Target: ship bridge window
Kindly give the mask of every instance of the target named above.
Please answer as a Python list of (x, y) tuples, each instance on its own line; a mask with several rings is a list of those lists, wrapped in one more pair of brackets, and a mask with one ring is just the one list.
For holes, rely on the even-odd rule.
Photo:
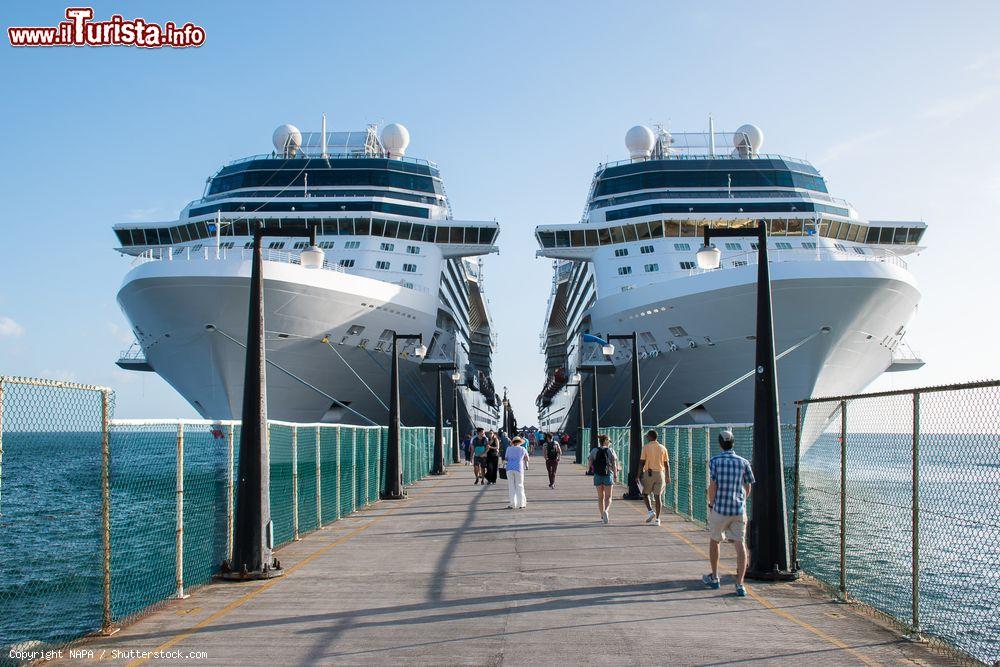
[(617, 244), (625, 241), (623, 230), (622, 226), (617, 226), (610, 229), (611, 234), (612, 242)]
[(580, 230), (572, 230), (570, 236), (571, 234), (571, 243), (572, 247), (584, 247), (586, 244), (584, 231)]
[(642, 241), (652, 238), (652, 234), (648, 223), (645, 222), (635, 223), (635, 229), (637, 236), (638, 240)]
[(599, 245), (610, 245), (612, 242), (612, 240), (610, 228), (604, 228), (597, 230), (598, 233)]
[(616, 257), (620, 257), (627, 256), (628, 254), (628, 248), (618, 248), (614, 250), (614, 256)]

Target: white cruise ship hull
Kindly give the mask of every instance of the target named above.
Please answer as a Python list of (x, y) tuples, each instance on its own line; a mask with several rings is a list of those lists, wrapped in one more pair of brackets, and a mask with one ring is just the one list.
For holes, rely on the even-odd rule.
[[(591, 307), (592, 329), (595, 334), (649, 332), (655, 337), (659, 353), (640, 353), (645, 425), (657, 425), (693, 405), (702, 406), (670, 422), (680, 424), (753, 422), (753, 390), (751, 377), (708, 401), (703, 399), (753, 369), (755, 352), (756, 280), (757, 266), (748, 266), (696, 274), (602, 298)], [(778, 361), (778, 382), (782, 422), (793, 423), (796, 401), (807, 397), (857, 393), (882, 374), (892, 362), (892, 350), (915, 310), (920, 294), (912, 276), (906, 269), (889, 262), (868, 261), (782, 262), (771, 264), (774, 327), (777, 354), (801, 344)], [(629, 420), (630, 356), (626, 345), (617, 347), (613, 363), (599, 373), (598, 388), (602, 424), (623, 425)], [(548, 428), (572, 427), (576, 422), (575, 393), (559, 392), (544, 414)], [(589, 379), (585, 380), (586, 424), (590, 424)], [(814, 430), (825, 425), (824, 419), (808, 419)], [(674, 336), (669, 327), (682, 327), (687, 336)], [(811, 442), (818, 433), (805, 433), (803, 442)]]
[[(437, 295), (361, 276), (331, 270), (309, 269), (288, 262), (264, 261), (264, 295), (267, 360), (267, 409), (271, 419), (308, 423), (324, 421), (349, 424), (388, 423), (390, 341), (380, 340), (384, 331), (394, 330), (401, 334), (420, 333), (428, 343), (434, 334), (438, 302)], [(240, 418), (242, 402), (251, 261), (240, 257), (218, 260), (213, 257), (145, 262), (129, 271), (118, 294), (119, 305), (133, 326), (149, 365), (187, 400), (206, 419)], [(402, 420), (405, 425), (432, 425), (436, 415), (435, 373), (420, 371), (420, 358), (402, 354), (399, 364)], [(495, 413), (478, 391), (461, 390), (462, 420), (490, 427), (496, 424)], [(430, 355), (450, 364), (454, 341), (442, 336)], [(444, 378), (445, 420), (451, 415), (451, 382)], [(348, 334), (353, 328), (364, 327), (360, 333)]]

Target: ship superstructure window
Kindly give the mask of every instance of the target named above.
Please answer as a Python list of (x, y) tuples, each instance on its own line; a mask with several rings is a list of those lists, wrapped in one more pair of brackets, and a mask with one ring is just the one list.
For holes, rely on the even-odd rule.
[(676, 251), (691, 251), (691, 246), (687, 243), (676, 243), (672, 245)]
[(740, 243), (730, 242), (725, 243), (725, 249), (733, 251), (740, 251), (744, 249)]
[(341, 259), (338, 263), (339, 266), (345, 268), (350, 268), (355, 266), (355, 259)]
[(643, 254), (650, 254), (654, 252), (654, 246), (650, 245), (644, 245), (640, 246), (640, 252)]
[(784, 242), (777, 242), (775, 245), (776, 249), (780, 249), (784, 250), (791, 249), (792, 247), (790, 243)]
[(345, 243), (345, 249), (357, 249), (361, 246), (359, 241), (348, 241), (346, 242)]
[(756, 242), (752, 242), (750, 245), (752, 250), (756, 251), (757, 250), (759, 249), (759, 244)]
[(813, 242), (802, 242), (802, 247), (806, 249), (814, 249), (817, 247), (817, 243)]
[(645, 264), (644, 269), (647, 273), (659, 271), (659, 267), (657, 263), (652, 263), (650, 264)]
[(293, 246), (293, 249), (300, 249), (298, 250), (304, 249), (308, 247), (309, 243), (304, 241), (298, 241), (300, 242), (295, 242)]
[(244, 249), (249, 249), (253, 247), (253, 241), (249, 241), (244, 244)]
[(376, 270), (390, 270), (390, 263), (387, 261), (376, 261), (375, 266)]
[(277, 241), (268, 243), (268, 249), (275, 250), (279, 250), (284, 248), (286, 242)]
[(839, 243), (834, 243), (835, 247), (839, 250), (843, 252), (846, 252), (846, 248), (843, 244)]
[(683, 270), (690, 270), (695, 268), (695, 262), (688, 261), (680, 262), (680, 268)]
[(395, 247), (393, 243), (382, 242), (380, 245), (380, 251), (390, 252), (394, 251), (394, 247)]
[(223, 249), (231, 249), (235, 246), (235, 242), (229, 241), (228, 242), (224, 242), (220, 244), (220, 248)]
[(864, 248), (857, 246), (856, 245), (853, 249), (855, 253), (863, 255), (866, 254)]
[(617, 248), (614, 252), (615, 257), (620, 257), (627, 256), (628, 254), (628, 248)]
[(334, 248), (335, 244), (335, 242), (331, 241), (321, 241), (318, 246), (322, 249), (330, 249)]
[(632, 267), (630, 266), (623, 266), (618, 268), (618, 274), (624, 276), (624, 275), (628, 275), (632, 273)]
[(417, 271), (417, 267), (415, 264), (405, 263), (402, 268), (404, 272), (409, 272), (413, 273)]
[(412, 254), (416, 255), (420, 254), (420, 249), (416, 246), (408, 245), (406, 249), (407, 254)]

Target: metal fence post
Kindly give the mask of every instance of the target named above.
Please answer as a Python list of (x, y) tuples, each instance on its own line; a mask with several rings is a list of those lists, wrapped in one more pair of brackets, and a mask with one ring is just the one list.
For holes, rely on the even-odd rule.
[(680, 429), (676, 427), (673, 430), (673, 437), (672, 439), (674, 460), (678, 463), (672, 486), (673, 486), (673, 509), (675, 513), (679, 514), (679, 487), (680, 469), (679, 462), (680, 446), (679, 437)]
[[(0, 377), (0, 492), (2, 492), (2, 473), (3, 451), (3, 409), (4, 387), (3, 377)], [(2, 502), (0, 502), (0, 516), (2, 516)], [(0, 493), (0, 501), (2, 501), (2, 493)]]
[(841, 404), (840, 471), (840, 543), (839, 566), (840, 572), (839, 593), (841, 601), (847, 601), (846, 570), (846, 476), (847, 468), (846, 457), (847, 435), (847, 401), (842, 399)]
[(691, 520), (694, 520), (693, 498), (693, 427), (688, 427), (687, 450), (687, 473), (688, 511), (688, 515)]
[(705, 426), (705, 442), (704, 471), (705, 493), (703, 499), (705, 506), (706, 524), (709, 518), (709, 511), (707, 506), (708, 500), (708, 491), (710, 487), (710, 469), (709, 464), (711, 457), (711, 427)]
[(315, 444), (316, 466), (316, 497), (317, 529), (323, 526), (322, 517), (322, 502), (321, 479), (321, 472), (322, 468), (321, 461), (321, 427), (317, 425), (315, 428)]
[(796, 405), (796, 411), (793, 486), (793, 505), (791, 539), (791, 569), (798, 570), (798, 561), (797, 557), (798, 547), (798, 530), (799, 508), (800, 480), (800, 455), (801, 433), (801, 405)]
[(912, 605), (911, 636), (918, 638), (921, 632), (919, 602), (920, 577), (919, 570), (920, 563), (919, 532), (919, 491), (920, 477), (919, 454), (920, 422), (920, 392), (913, 392), (913, 407), (912, 468), (912, 536), (911, 559), (912, 580), (911, 585)]
[(183, 508), (184, 494), (184, 424), (181, 420), (178, 424), (176, 443), (176, 524), (175, 547), (175, 572), (176, 588), (175, 597), (181, 599), (185, 598), (183, 574), (184, 524), (184, 513)]
[[(103, 390), (101, 394), (102, 406), (101, 410), (102, 428), (101, 468), (102, 506), (102, 537), (103, 559), (102, 568), (103, 582), (102, 621), (101, 634), (108, 635), (113, 634), (116, 630), (112, 628), (111, 601), (111, 539), (110, 516), (110, 398), (109, 390)], [(0, 385), (0, 404), (2, 404), (2, 385)]]
[(228, 460), (227, 483), (227, 560), (232, 560), (233, 554), (234, 522), (234, 501), (233, 497), (234, 477), (234, 455), (235, 425), (229, 424), (227, 431), (227, 454)]
[(335, 519), (340, 519), (342, 511), (341, 506), (341, 441), (342, 427), (337, 426), (335, 433), (335, 450), (334, 473), (334, 479), (335, 487), (334, 491), (335, 501)]
[(357, 456), (357, 438), (355, 437), (351, 439), (352, 445), (352, 452), (351, 459), (352, 463), (351, 468), (351, 510), (352, 514), (357, 508), (356, 499), (356, 492), (357, 472), (356, 468)]
[(299, 529), (299, 499), (298, 476), (297, 428), (294, 424), (292, 427), (292, 500), (293, 538), (294, 542), (300, 540)]

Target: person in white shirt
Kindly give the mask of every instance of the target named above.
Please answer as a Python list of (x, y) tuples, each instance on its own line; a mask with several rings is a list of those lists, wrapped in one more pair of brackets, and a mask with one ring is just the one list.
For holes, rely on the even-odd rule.
[(524, 483), (524, 474), (529, 464), (529, 454), (523, 445), (524, 441), (521, 437), (515, 437), (506, 451), (506, 466), (510, 503), (507, 509), (526, 509), (526, 499)]

